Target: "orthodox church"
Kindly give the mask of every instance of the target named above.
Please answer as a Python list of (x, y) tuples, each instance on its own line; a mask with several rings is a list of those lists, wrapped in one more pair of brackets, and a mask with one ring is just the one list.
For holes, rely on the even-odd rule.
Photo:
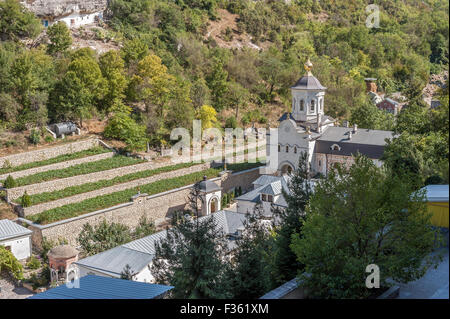
[[(306, 73), (291, 87), (292, 97), (292, 111), (283, 114), (279, 120), (278, 139), (270, 139), (268, 143), (268, 149), (278, 149), (278, 174), (289, 173), (297, 169), (301, 152), (308, 153), (309, 167), (312, 177), (322, 174), (326, 176), (336, 162), (350, 167), (354, 162), (353, 154), (360, 153), (372, 159), (378, 167), (382, 165), (381, 159), (387, 139), (392, 139), (394, 135), (391, 131), (374, 130), (358, 128), (356, 124), (351, 127), (347, 125), (337, 127), (337, 121), (324, 113), (324, 108), (326, 89), (312, 73), (312, 63), (308, 60), (305, 65)], [(278, 144), (270, 147), (274, 143)]]

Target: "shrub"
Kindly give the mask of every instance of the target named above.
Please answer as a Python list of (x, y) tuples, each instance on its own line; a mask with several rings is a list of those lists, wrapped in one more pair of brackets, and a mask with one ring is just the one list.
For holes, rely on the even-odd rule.
[(44, 140), (46, 141), (44, 142), (50, 143), (55, 139), (50, 135), (46, 135), (48, 136), (45, 136)]
[(29, 139), (32, 144), (37, 145), (40, 141), (40, 134), (38, 130), (34, 129), (32, 129), (30, 134)]
[(225, 124), (225, 128), (231, 128), (235, 129), (237, 126), (238, 125), (237, 122), (236, 118), (233, 116), (227, 118)]
[(0, 273), (3, 271), (9, 272), (15, 279), (19, 280), (23, 279), (23, 268), (19, 261), (16, 258), (12, 253), (12, 252), (8, 250), (4, 247), (0, 245)]
[(37, 269), (41, 267), (41, 263), (36, 257), (32, 256), (31, 257), (27, 264), (26, 264), (28, 268), (33, 269), (33, 270)]
[(24, 194), (21, 198), (21, 203), (22, 207), (27, 207), (31, 206), (31, 201), (30, 194), (29, 196), (26, 190)]
[(6, 188), (12, 188), (16, 187), (16, 182), (14, 178), (10, 175), (8, 175), (8, 176), (4, 182), (3, 185)]

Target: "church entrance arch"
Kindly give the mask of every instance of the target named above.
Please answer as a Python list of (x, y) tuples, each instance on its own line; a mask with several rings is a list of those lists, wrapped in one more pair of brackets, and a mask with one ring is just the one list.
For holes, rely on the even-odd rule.
[(281, 166), (281, 174), (283, 175), (292, 174), (293, 170), (294, 170), (292, 166), (291, 165), (286, 163)]
[(214, 213), (218, 211), (218, 199), (219, 198), (215, 197), (210, 200), (210, 213)]

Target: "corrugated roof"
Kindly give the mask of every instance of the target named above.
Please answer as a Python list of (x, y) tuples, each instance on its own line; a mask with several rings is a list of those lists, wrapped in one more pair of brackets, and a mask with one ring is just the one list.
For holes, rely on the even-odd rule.
[(153, 260), (153, 255), (128, 248), (124, 246), (119, 246), (92, 256), (87, 257), (76, 262), (75, 264), (104, 272), (118, 278), (128, 263), (133, 273), (134, 272), (138, 273), (148, 265)]
[(140, 239), (133, 241), (123, 245), (123, 247), (124, 247), (145, 253), (152, 255), (155, 255), (156, 251), (155, 250), (155, 243), (167, 237), (167, 232), (165, 229), (164, 231), (158, 232)]
[(0, 220), (0, 240), (2, 240), (21, 236), (25, 235), (33, 233), (32, 232), (32, 231), (12, 221), (7, 219), (2, 219), (4, 220)]
[(449, 200), (449, 185), (429, 185), (425, 187), (426, 192), (427, 200), (431, 202), (448, 202)]
[(277, 195), (281, 194), (282, 186), (280, 179), (267, 185), (259, 192), (263, 194), (273, 195)]
[(35, 295), (28, 298), (29, 299), (153, 299), (160, 296), (173, 288), (172, 286), (159, 285), (106, 277), (91, 275), (80, 277), (79, 288), (70, 288), (65, 285), (60, 286)]

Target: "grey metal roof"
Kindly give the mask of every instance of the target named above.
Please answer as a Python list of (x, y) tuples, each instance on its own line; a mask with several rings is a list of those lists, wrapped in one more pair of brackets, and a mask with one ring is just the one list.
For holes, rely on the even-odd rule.
[(0, 220), (0, 240), (2, 240), (21, 236), (30, 234), (33, 232), (32, 231), (12, 221), (7, 219), (2, 219), (4, 220)]
[(201, 190), (207, 193), (216, 191), (221, 190), (221, 187), (220, 187), (215, 183), (209, 180), (205, 180), (201, 181), (199, 185)]
[(168, 291), (174, 288), (173, 286), (160, 285), (106, 277), (91, 275), (80, 277), (79, 286), (70, 288), (66, 285), (62, 285), (48, 290), (30, 297), (27, 299), (152, 299), (160, 297)]
[(385, 98), (385, 100), (394, 105), (398, 105), (400, 103), (390, 98)]
[(258, 299), (280, 299), (282, 298), (291, 292), (298, 288), (299, 285), (297, 277), (285, 283), (279, 287), (275, 289), (270, 291)]
[(167, 232), (168, 231), (164, 230), (134, 241), (128, 243), (123, 245), (123, 247), (124, 247), (145, 253), (149, 254), (153, 256), (156, 252), (155, 247), (156, 242), (157, 242), (167, 237)]
[(264, 194), (273, 195), (277, 195), (281, 194), (282, 190), (282, 185), (280, 180), (276, 181), (275, 181), (265, 186), (261, 189), (260, 193)]
[(252, 184), (255, 185), (260, 185), (258, 186), (266, 185), (273, 182), (277, 181), (281, 178), (280, 177), (271, 175), (262, 175), (256, 179)]
[(110, 274), (111, 275), (118, 277), (127, 265), (128, 264), (133, 272), (139, 272), (147, 266), (153, 260), (153, 255), (121, 246), (119, 246), (92, 256), (87, 257), (76, 262), (75, 264)]
[[(322, 136), (317, 140), (324, 141), (328, 141), (346, 143), (362, 144), (383, 146), (386, 145), (385, 139), (391, 139), (394, 137), (394, 133), (391, 131), (373, 130), (361, 128), (358, 128), (356, 133), (353, 133), (353, 127), (340, 127), (334, 126), (326, 129)], [(352, 136), (351, 140), (348, 139), (349, 135), (349, 132), (352, 132)]]
[(311, 90), (326, 90), (326, 87), (322, 86), (318, 79), (315, 77), (311, 75), (306, 75), (302, 77), (290, 88), (296, 89)]

